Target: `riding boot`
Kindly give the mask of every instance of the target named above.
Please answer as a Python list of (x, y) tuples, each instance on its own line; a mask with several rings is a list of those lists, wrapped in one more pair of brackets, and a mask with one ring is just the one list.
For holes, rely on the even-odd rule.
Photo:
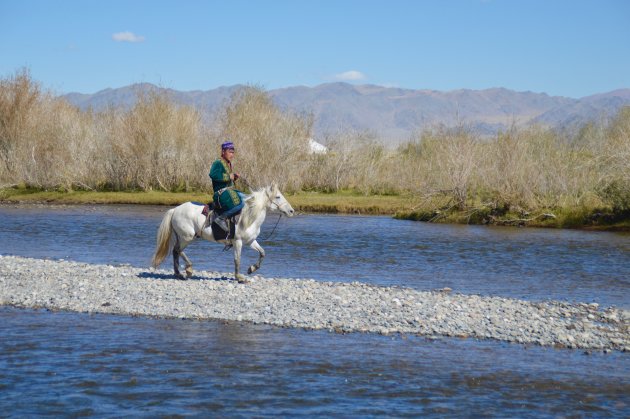
[(228, 226), (226, 218), (223, 216), (218, 216), (214, 221), (223, 231), (228, 232), (229, 229)]

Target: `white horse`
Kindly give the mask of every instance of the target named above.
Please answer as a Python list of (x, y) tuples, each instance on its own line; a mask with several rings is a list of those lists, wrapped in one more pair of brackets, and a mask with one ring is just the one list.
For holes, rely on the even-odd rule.
[[(294, 215), (294, 210), (279, 190), (278, 186), (274, 184), (268, 187), (255, 191), (247, 198), (235, 231), (234, 237), (230, 239), (219, 240), (215, 239), (210, 225), (205, 226), (207, 218), (201, 212), (200, 205), (187, 202), (167, 211), (159, 227), (157, 237), (157, 246), (152, 261), (153, 268), (157, 268), (172, 250), (175, 276), (182, 280), (193, 275), (192, 264), (183, 251), (196, 237), (233, 246), (235, 267), (235, 278), (241, 283), (247, 282), (246, 277), (239, 272), (242, 247), (248, 245), (259, 253), (259, 258), (256, 264), (249, 266), (248, 275), (259, 269), (266, 252), (256, 240), (266, 216), (267, 209), (280, 211), (281, 213), (290, 217)], [(186, 277), (179, 272), (179, 258), (180, 254), (186, 264)], [(211, 224), (212, 217), (209, 218)]]

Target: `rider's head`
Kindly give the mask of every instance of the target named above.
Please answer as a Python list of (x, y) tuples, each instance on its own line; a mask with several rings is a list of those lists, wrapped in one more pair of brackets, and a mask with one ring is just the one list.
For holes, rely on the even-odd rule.
[(221, 144), (221, 156), (225, 159), (229, 161), (231, 161), (234, 155), (235, 150), (233, 142), (229, 141), (227, 141)]

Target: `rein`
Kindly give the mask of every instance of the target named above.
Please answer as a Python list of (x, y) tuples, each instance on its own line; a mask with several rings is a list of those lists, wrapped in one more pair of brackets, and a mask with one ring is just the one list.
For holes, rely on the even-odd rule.
[(278, 226), (279, 222), (282, 217), (282, 213), (280, 213), (277, 221), (271, 233), (266, 238), (260, 239), (260, 242), (264, 242), (270, 239), (273, 235), (275, 231), (277, 226)]

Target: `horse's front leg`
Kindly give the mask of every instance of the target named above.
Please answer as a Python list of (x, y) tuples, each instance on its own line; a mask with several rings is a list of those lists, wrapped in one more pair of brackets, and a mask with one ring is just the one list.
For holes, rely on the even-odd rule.
[(248, 274), (251, 274), (259, 269), (265, 256), (265, 252), (263, 248), (260, 246), (256, 240), (255, 240), (251, 243), (250, 247), (255, 250), (259, 253), (259, 258), (256, 264), (250, 266), (248, 270)]
[(242, 248), (242, 244), (243, 246), (242, 240), (233, 240), (234, 255), (235, 271), (235, 277), (239, 283), (247, 283), (248, 281), (244, 275), (239, 273), (240, 269), (240, 263)]

